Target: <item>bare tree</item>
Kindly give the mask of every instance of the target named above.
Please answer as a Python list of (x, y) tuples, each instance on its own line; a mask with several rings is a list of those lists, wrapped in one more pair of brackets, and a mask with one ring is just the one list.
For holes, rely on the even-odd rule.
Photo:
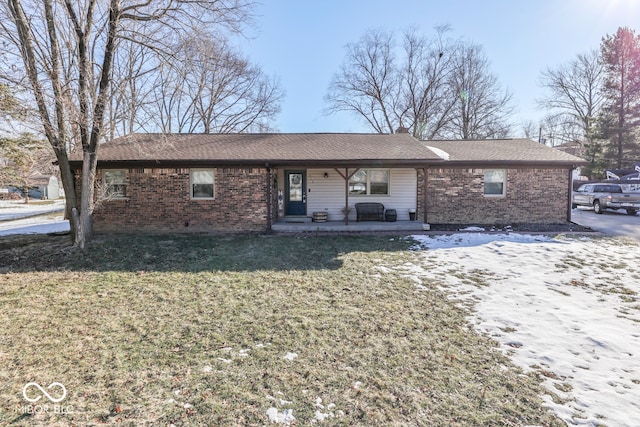
[(109, 100), (108, 111), (109, 116), (106, 124), (109, 141), (115, 137), (130, 134), (151, 127), (151, 117), (145, 113), (145, 108), (151, 103), (154, 85), (155, 75), (160, 66), (153, 51), (140, 44), (124, 39), (119, 39), (117, 54), (114, 59), (112, 93)]
[(469, 139), (499, 138), (508, 136), (511, 126), (509, 119), (513, 111), (512, 96), (508, 90), (502, 90), (496, 76), (490, 70), (488, 60), (480, 45), (468, 44), (461, 44), (457, 49), (454, 59), (454, 64), (450, 80), (451, 91), (457, 95), (451, 122), (448, 128), (448, 133), (452, 138)]
[(541, 85), (548, 91), (547, 95), (537, 101), (539, 107), (548, 111), (549, 117), (547, 121), (551, 121), (555, 124), (564, 123), (566, 130), (573, 129), (578, 133), (566, 134), (564, 140), (584, 140), (587, 144), (592, 140), (595, 127), (596, 118), (600, 113), (604, 98), (602, 94), (604, 71), (598, 51), (594, 50), (587, 53), (578, 55), (567, 64), (554, 68), (548, 68), (542, 72)]
[(400, 105), (406, 105), (401, 114), (401, 122), (405, 122), (412, 131), (414, 137), (428, 140), (436, 138), (451, 121), (451, 113), (456, 99), (449, 90), (448, 79), (452, 70), (453, 48), (452, 43), (444, 41), (444, 35), (448, 31), (448, 27), (437, 28), (438, 37), (432, 40), (419, 36), (413, 31), (404, 34), (404, 43), (405, 63), (399, 71), (400, 75), (402, 95)]
[(345, 59), (338, 73), (334, 75), (325, 98), (329, 105), (327, 112), (349, 111), (354, 113), (363, 119), (377, 133), (394, 133), (400, 124), (397, 109), (400, 93), (400, 83), (397, 70), (395, 68), (394, 44), (392, 34), (379, 30), (370, 30), (356, 43), (351, 43), (346, 46), (347, 52)]
[(523, 120), (520, 124), (523, 136), (528, 139), (539, 139), (539, 125), (531, 120)]
[(576, 121), (568, 120), (566, 115), (551, 114), (544, 117), (541, 121), (538, 135), (539, 141), (543, 144), (551, 146), (556, 146), (568, 142), (580, 142), (584, 144), (584, 137), (582, 125)]
[(250, 64), (248, 60), (235, 53), (232, 48), (222, 41), (215, 42), (201, 34), (196, 33), (183, 40), (172, 50), (178, 53), (176, 64), (162, 66), (161, 72), (157, 75), (155, 95), (156, 102), (147, 108), (150, 114), (156, 109), (162, 112), (156, 116), (161, 128), (167, 132), (187, 132), (220, 133), (243, 132), (257, 124), (267, 124), (279, 111), (283, 93), (277, 80), (266, 77), (259, 67)]
[(496, 77), (489, 71), (489, 63), (479, 46), (450, 41), (444, 38), (448, 28), (437, 28), (437, 36), (434, 40), (422, 37), (412, 30), (404, 33), (402, 49), (397, 48), (392, 34), (377, 30), (369, 31), (356, 43), (348, 44), (344, 63), (332, 79), (325, 99), (328, 104), (327, 112), (349, 111), (364, 119), (373, 130), (380, 133), (393, 133), (398, 129), (409, 129), (417, 139), (437, 139), (447, 137), (476, 138), (505, 136), (511, 128), (508, 119), (512, 111), (510, 92), (501, 90)]
[[(44, 135), (53, 148), (59, 164), (74, 243), (82, 249), (93, 233), (92, 219), (98, 144), (105, 135), (105, 116), (111, 99), (114, 64), (121, 40), (128, 40), (154, 50), (161, 50), (167, 46), (165, 41), (173, 35), (188, 31), (194, 27), (207, 28), (214, 32), (221, 29), (240, 31), (245, 23), (251, 5), (243, 0), (166, 0), (137, 2), (130, 0), (89, 0), (82, 2), (43, 0), (8, 0), (0, 6), (0, 39), (6, 48), (0, 70), (0, 77), (5, 83), (27, 89), (35, 105)], [(77, 192), (68, 157), (68, 148), (75, 145), (81, 150), (83, 163), (80, 186)]]

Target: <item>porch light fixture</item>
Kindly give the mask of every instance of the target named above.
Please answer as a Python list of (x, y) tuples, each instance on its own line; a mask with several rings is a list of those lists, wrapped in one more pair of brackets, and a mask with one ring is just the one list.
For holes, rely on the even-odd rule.
[(323, 176), (324, 176), (325, 179), (329, 177), (329, 176), (328, 172), (325, 172)]

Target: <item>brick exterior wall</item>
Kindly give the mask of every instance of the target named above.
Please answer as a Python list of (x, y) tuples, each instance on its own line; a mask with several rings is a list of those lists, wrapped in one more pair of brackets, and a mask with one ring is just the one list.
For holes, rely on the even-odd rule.
[[(264, 167), (219, 167), (215, 169), (215, 198), (211, 200), (199, 200), (190, 198), (190, 168), (160, 168), (126, 169), (127, 198), (99, 201), (94, 212), (94, 228), (96, 232), (206, 232), (213, 233), (236, 232), (262, 232), (268, 229), (267, 185), (271, 185), (271, 224), (275, 222), (278, 216), (277, 181), (278, 170), (274, 168), (270, 172)], [(417, 219), (431, 224), (472, 224), (483, 225), (529, 223), (564, 223), (567, 219), (569, 170), (565, 169), (533, 168), (505, 169), (507, 176), (505, 197), (488, 197), (484, 195), (484, 169), (454, 168), (428, 168), (426, 197), (427, 215), (426, 221), (424, 217), (425, 196), (424, 169), (418, 168)], [(102, 185), (102, 172), (98, 169), (96, 183)], [(79, 175), (75, 181), (79, 189)]]
[[(94, 211), (94, 231), (99, 232), (209, 232), (217, 233), (234, 232), (261, 232), (267, 230), (267, 185), (268, 173), (265, 167), (212, 167), (215, 171), (215, 199), (192, 199), (190, 195), (190, 168), (160, 168), (126, 169), (127, 198), (99, 201)], [(277, 212), (277, 199), (272, 196), (272, 220)], [(102, 171), (98, 170), (96, 184), (102, 184)], [(275, 184), (271, 173), (271, 186)]]
[[(525, 223), (543, 223), (552, 224), (565, 223), (567, 219), (569, 173), (567, 169), (532, 168), (512, 169), (505, 169), (507, 177), (505, 197), (488, 197), (484, 195), (484, 169), (454, 168), (443, 169), (429, 168), (427, 174), (427, 222), (433, 224), (476, 224), (481, 225)], [(423, 174), (419, 172), (418, 193), (419, 219), (423, 219), (424, 183)], [(486, 169), (499, 169), (498, 166)]]

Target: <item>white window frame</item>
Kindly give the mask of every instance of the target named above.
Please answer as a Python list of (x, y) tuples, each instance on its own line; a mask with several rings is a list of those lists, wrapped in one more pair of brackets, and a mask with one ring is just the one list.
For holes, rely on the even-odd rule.
[[(216, 169), (210, 168), (201, 168), (197, 169), (190, 169), (190, 187), (189, 185), (190, 198), (193, 200), (214, 200), (216, 193), (216, 187), (215, 183)], [(210, 172), (212, 176), (212, 182), (210, 183), (212, 186), (212, 190), (213, 196), (209, 197), (198, 196), (194, 195), (194, 185), (201, 184), (210, 184), (208, 183), (194, 183), (194, 172)]]
[[(105, 197), (108, 199), (127, 199), (127, 169), (104, 169), (102, 172), (102, 182), (104, 190)], [(112, 174), (117, 173), (122, 175), (121, 181), (113, 182), (112, 177), (111, 179), (107, 176)], [(114, 191), (113, 186), (114, 185), (125, 187), (123, 192), (118, 191)]]
[[(349, 197), (386, 197), (390, 196), (391, 191), (391, 174), (390, 169), (380, 168), (360, 168), (356, 173), (363, 171), (366, 173), (366, 194), (360, 194), (349, 192)], [(371, 194), (371, 173), (376, 171), (386, 172), (387, 176), (387, 193), (381, 194)], [(353, 177), (349, 179), (349, 187), (356, 183), (352, 181)]]
[[(483, 195), (486, 197), (505, 197), (507, 189), (507, 169), (484, 169), (483, 190)], [(500, 182), (502, 185), (502, 193), (487, 193), (487, 184), (495, 184)], [(502, 181), (494, 180), (488, 180), (490, 174), (494, 174), (497, 173), (502, 173)]]

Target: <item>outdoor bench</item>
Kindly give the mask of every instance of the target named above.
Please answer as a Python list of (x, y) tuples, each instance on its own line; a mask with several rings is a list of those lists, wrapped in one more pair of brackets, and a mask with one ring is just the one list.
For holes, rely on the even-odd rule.
[(385, 209), (383, 203), (366, 202), (368, 203), (356, 203), (355, 206), (357, 214), (357, 221), (384, 221), (384, 215)]

